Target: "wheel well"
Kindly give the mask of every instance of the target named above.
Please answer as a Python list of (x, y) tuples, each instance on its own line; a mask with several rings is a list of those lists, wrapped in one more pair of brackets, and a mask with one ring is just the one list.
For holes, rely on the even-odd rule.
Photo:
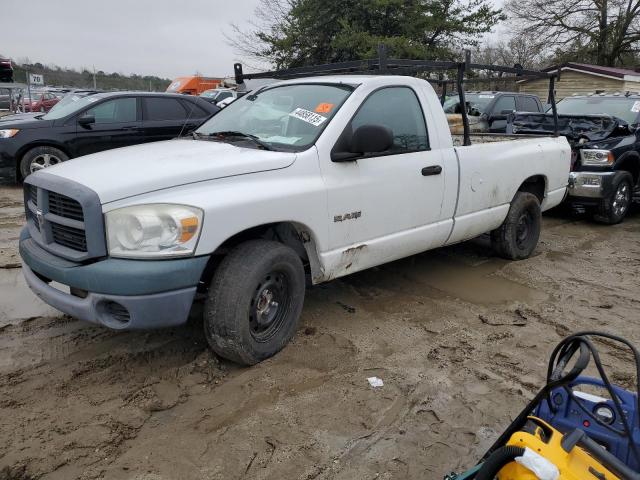
[(618, 164), (613, 168), (618, 171), (628, 171), (632, 176), (634, 185), (638, 185), (640, 178), (640, 158), (634, 155), (624, 157)]
[(545, 196), (546, 190), (546, 180), (544, 176), (540, 175), (536, 175), (528, 178), (522, 183), (518, 189), (518, 191), (527, 192), (535, 195), (542, 204)]
[(316, 251), (315, 243), (308, 229), (302, 225), (292, 222), (277, 222), (253, 227), (240, 232), (234, 235), (221, 244), (212, 254), (203, 273), (200, 284), (201, 290), (207, 287), (221, 260), (236, 246), (249, 240), (259, 239), (272, 240), (288, 246), (294, 250), (302, 260), (306, 273), (315, 278), (320, 275), (319, 262)]
[(41, 147), (50, 147), (55, 148), (61, 151), (70, 159), (73, 157), (68, 152), (63, 146), (50, 142), (43, 141), (26, 145), (19, 150), (16, 154), (16, 177), (19, 181), (24, 180), (22, 177), (20, 167), (21, 162), (25, 154), (34, 148)]

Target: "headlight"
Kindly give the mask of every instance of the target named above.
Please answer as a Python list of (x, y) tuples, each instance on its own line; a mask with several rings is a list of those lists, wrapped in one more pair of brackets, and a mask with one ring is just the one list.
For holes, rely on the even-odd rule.
[(188, 256), (193, 254), (200, 234), (203, 217), (203, 211), (191, 206), (168, 204), (149, 204), (122, 208), (106, 213), (105, 218), (109, 254), (114, 257), (141, 258)]
[(586, 166), (608, 166), (614, 164), (614, 157), (612, 152), (607, 150), (596, 150), (582, 149), (581, 152), (582, 164)]
[(0, 138), (11, 138), (15, 136), (20, 130), (18, 129), (0, 129)]

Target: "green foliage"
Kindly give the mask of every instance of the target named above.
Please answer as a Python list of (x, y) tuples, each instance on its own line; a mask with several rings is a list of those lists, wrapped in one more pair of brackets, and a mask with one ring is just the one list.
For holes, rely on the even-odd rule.
[(464, 47), (477, 45), (479, 38), (505, 17), (499, 9), (495, 9), (488, 0), (263, 0), (263, 4), (258, 13), (272, 12), (277, 5), (283, 13), (269, 24), (267, 17), (262, 20), (268, 24), (248, 34), (236, 30), (237, 36), (233, 43), (241, 52), (260, 59), (272, 61), (279, 68), (283, 68), (375, 57), (379, 43), (384, 43), (388, 48), (389, 54), (395, 57), (425, 59), (449, 58)]
[[(40, 63), (26, 64), (14, 64), (14, 81), (25, 84), (27, 71), (34, 74), (42, 74), (47, 85), (61, 87), (84, 88), (93, 88), (93, 73), (86, 69), (81, 72), (71, 69), (54, 66), (46, 66)], [(171, 80), (155, 76), (143, 76), (135, 75), (127, 76), (116, 73), (109, 74), (99, 70), (96, 74), (96, 87), (101, 90), (124, 90), (153, 91), (165, 91)]]

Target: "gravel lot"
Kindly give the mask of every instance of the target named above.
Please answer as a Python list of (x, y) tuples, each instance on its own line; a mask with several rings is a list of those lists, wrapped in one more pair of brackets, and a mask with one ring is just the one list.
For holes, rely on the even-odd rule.
[[(241, 368), (217, 358), (208, 350), (197, 321), (183, 328), (144, 333), (116, 333), (67, 318), (39, 302), (24, 285), (15, 246), (23, 219), (20, 188), (1, 187), (0, 194), (0, 479), (179, 479), (441, 479), (444, 473), (470, 466), (541, 385), (551, 348), (564, 336), (577, 330), (599, 328), (620, 334), (640, 345), (637, 313), (640, 301), (640, 214), (636, 210), (624, 224), (608, 227), (556, 214), (545, 216), (542, 239), (534, 258), (512, 263), (491, 256), (484, 239), (411, 257), (309, 290), (300, 330), (292, 343), (280, 355), (253, 368)], [(629, 387), (632, 381), (629, 357), (604, 345), (604, 359), (619, 384)], [(384, 387), (372, 390), (366, 379), (373, 375), (383, 379)]]

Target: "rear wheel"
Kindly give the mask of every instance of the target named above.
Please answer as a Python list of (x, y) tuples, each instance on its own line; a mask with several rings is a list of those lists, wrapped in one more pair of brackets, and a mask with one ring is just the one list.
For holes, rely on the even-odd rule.
[(506, 218), (502, 225), (491, 233), (492, 246), (497, 254), (505, 258), (515, 260), (529, 258), (537, 246), (541, 228), (541, 213), (540, 202), (536, 196), (527, 192), (518, 192), (513, 200)]
[(594, 218), (596, 221), (607, 224), (616, 224), (622, 222), (627, 213), (632, 202), (632, 197), (633, 191), (631, 174), (625, 172), (614, 186), (613, 193), (610, 197), (603, 199)]
[(241, 364), (252, 365), (273, 356), (285, 346), (295, 333), (303, 306), (305, 287), (305, 275), (302, 261), (292, 249), (277, 242), (262, 240), (252, 240), (239, 245), (222, 260), (211, 281), (204, 309), (204, 329), (209, 344), (216, 353), (223, 357)]
[(28, 151), (24, 154), (20, 163), (20, 173), (23, 179), (27, 177), (28, 175), (37, 171), (60, 163), (69, 159), (69, 157), (63, 152), (57, 148), (46, 146), (39, 146)]

